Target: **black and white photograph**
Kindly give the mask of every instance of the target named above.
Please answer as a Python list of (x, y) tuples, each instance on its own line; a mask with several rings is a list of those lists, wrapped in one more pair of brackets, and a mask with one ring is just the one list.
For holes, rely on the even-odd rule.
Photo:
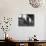
[(21, 26), (34, 26), (34, 14), (21, 14), (18, 18), (18, 25)]

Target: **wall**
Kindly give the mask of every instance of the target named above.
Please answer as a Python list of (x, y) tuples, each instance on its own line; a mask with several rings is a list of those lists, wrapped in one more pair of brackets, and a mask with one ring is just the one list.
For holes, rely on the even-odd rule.
[[(12, 25), (10, 31), (7, 32), (9, 33), (18, 40), (26, 40), (30, 38), (28, 37), (32, 37), (35, 33), (36, 34), (38, 39), (41, 40), (46, 40), (45, 35), (46, 34), (45, 31), (45, 18), (46, 12), (45, 14), (46, 10), (46, 7), (43, 3), (43, 7), (35, 8), (31, 7), (28, 0), (0, 0), (0, 17), (6, 16), (7, 17), (13, 17), (13, 20)], [(34, 14), (35, 16), (35, 26), (33, 27), (19, 27), (17, 21), (18, 23), (18, 15), (20, 15), (21, 14)], [(1, 36), (0, 37), (0, 39), (5, 39)], [(0, 35), (1, 35), (3, 34), (1, 33), (5, 34), (1, 31), (0, 32), (1, 32)]]

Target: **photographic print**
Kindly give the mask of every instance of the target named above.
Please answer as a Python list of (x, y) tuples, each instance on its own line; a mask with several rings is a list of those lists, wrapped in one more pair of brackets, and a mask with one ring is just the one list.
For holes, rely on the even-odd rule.
[(34, 14), (21, 14), (18, 18), (18, 25), (21, 26), (34, 26)]

